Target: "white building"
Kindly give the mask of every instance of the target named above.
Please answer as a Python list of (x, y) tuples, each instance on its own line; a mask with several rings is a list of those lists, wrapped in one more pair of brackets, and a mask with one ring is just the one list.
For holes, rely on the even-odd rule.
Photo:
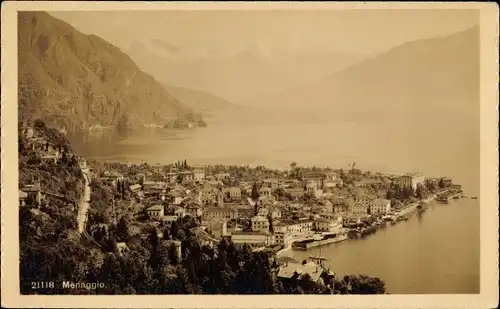
[(177, 221), (178, 220), (178, 216), (174, 216), (176, 215), (172, 216), (165, 216), (161, 217), (161, 221), (166, 224), (168, 225), (166, 226), (171, 226), (173, 222)]
[(299, 187), (294, 187), (296, 188), (286, 188), (285, 191), (287, 193), (293, 198), (299, 198), (303, 197), (305, 193), (304, 189)]
[(390, 212), (391, 207), (391, 203), (390, 200), (384, 199), (376, 199), (372, 201), (370, 205), (370, 210), (371, 214), (385, 214), (389, 212)]
[(194, 173), (190, 171), (182, 171), (184, 172), (180, 172), (178, 176), (179, 177), (181, 178), (183, 183), (187, 182), (191, 182), (194, 181)]
[(324, 180), (323, 183), (323, 187), (326, 189), (338, 187), (341, 187), (343, 183), (341, 179), (334, 179), (332, 180)]
[(274, 231), (277, 232), (283, 232), (287, 231), (293, 233), (301, 233), (313, 231), (314, 223), (312, 220), (284, 220), (274, 225)]
[(270, 188), (273, 192), (279, 188), (280, 184), (278, 180), (274, 179), (267, 179), (263, 181), (263, 187), (265, 187)]
[(229, 191), (230, 199), (234, 201), (238, 201), (241, 200), (241, 189), (238, 187), (231, 187)]
[(240, 201), (241, 199), (241, 189), (238, 187), (226, 187), (224, 188), (223, 189), (224, 196), (227, 200), (236, 201)]
[(219, 173), (215, 175), (215, 177), (218, 181), (227, 180), (231, 178), (231, 175), (228, 173)]
[(267, 187), (262, 187), (259, 189), (260, 197), (263, 198), (271, 199), (272, 195), (272, 191), (271, 188)]
[(251, 218), (252, 227), (252, 231), (257, 232), (262, 232), (266, 233), (269, 232), (269, 222), (267, 218), (262, 216), (255, 216)]
[(160, 194), (166, 192), (167, 186), (168, 186), (167, 183), (163, 182), (147, 181), (143, 183), (142, 187), (145, 194)]
[(361, 194), (354, 197), (355, 202), (356, 202), (365, 206), (369, 206), (376, 198), (374, 196)]
[(314, 228), (316, 231), (323, 232), (339, 232), (341, 228), (341, 225), (336, 220), (324, 219), (319, 219), (314, 221)]
[(415, 190), (417, 189), (418, 184), (420, 184), (424, 185), (424, 180), (425, 182), (424, 176), (422, 173), (414, 172), (412, 173), (408, 173), (402, 176), (395, 179), (394, 183), (399, 185), (401, 187), (412, 187), (414, 191)]
[(151, 219), (158, 219), (164, 216), (164, 206), (162, 205), (155, 205), (150, 207), (146, 210), (148, 214)]
[(293, 242), (293, 237), (291, 232), (285, 231), (281, 231), (283, 232), (275, 232), (274, 234), (275, 238), (275, 242), (277, 245), (281, 245), (285, 247), (286, 248), (290, 246)]
[(356, 202), (351, 204), (350, 205), (350, 211), (352, 214), (360, 216), (364, 216), (368, 214), (368, 210), (369, 206), (368, 204), (364, 204)]
[(274, 245), (274, 236), (270, 234), (266, 233), (256, 232), (248, 232), (236, 231), (232, 233), (231, 238), (232, 242), (236, 244), (247, 244), (253, 247), (261, 247), (265, 246)]
[(178, 173), (172, 172), (168, 172), (170, 173), (166, 173), (166, 175), (165, 175), (168, 182), (172, 184), (172, 183), (176, 183), (177, 181)]
[(316, 182), (312, 181), (309, 181), (306, 185), (306, 192), (311, 196), (316, 196), (316, 191), (318, 190), (318, 186)]
[(205, 178), (205, 174), (204, 170), (200, 169), (195, 169), (193, 172), (194, 181), (198, 182), (202, 182)]
[(227, 208), (211, 207), (203, 210), (203, 220), (207, 222), (208, 222), (213, 219), (223, 219), (227, 220), (236, 219), (238, 218), (238, 213), (236, 209), (232, 208)]
[(158, 174), (160, 174), (162, 172), (163, 168), (160, 164), (156, 164), (153, 168), (153, 171)]

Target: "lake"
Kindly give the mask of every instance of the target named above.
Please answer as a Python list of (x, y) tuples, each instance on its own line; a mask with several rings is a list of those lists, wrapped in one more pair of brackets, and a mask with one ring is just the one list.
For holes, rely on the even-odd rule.
[[(309, 166), (327, 166), (346, 169), (354, 161), (358, 169), (390, 173), (421, 172), (428, 176), (447, 176), (463, 186), (466, 195), (479, 196), (479, 122), (453, 119), (441, 116), (392, 118), (379, 119), (339, 121), (332, 113), (263, 109), (242, 109), (220, 113), (208, 120), (209, 127), (195, 130), (148, 130), (120, 140), (100, 136), (88, 137), (83, 143), (76, 145), (77, 150), (91, 159), (137, 163), (143, 162), (168, 164), (174, 161), (187, 159), (190, 164), (235, 164), (287, 168), (291, 162)], [(464, 199), (446, 205), (434, 204), (422, 215), (415, 214), (410, 220), (388, 227), (365, 239), (334, 244), (324, 248), (322, 254), (330, 259), (332, 269), (339, 274), (358, 273), (379, 277), (385, 281), (390, 293), (479, 293), (479, 200)], [(301, 259), (311, 253), (291, 252), (295, 258)]]
[(350, 240), (325, 246), (320, 249), (316, 248), (306, 251), (285, 251), (283, 255), (292, 257), (299, 262), (310, 256), (323, 256), (329, 259), (325, 265), (341, 277), (347, 274), (362, 274), (378, 277), (385, 281), (388, 292), (392, 294), (433, 294), (456, 293), (479, 293), (479, 208), (477, 200), (463, 199), (458, 201), (452, 201), (448, 204), (432, 203), (424, 213), (415, 212), (408, 221), (402, 222), (379, 229), (376, 233), (362, 239)]

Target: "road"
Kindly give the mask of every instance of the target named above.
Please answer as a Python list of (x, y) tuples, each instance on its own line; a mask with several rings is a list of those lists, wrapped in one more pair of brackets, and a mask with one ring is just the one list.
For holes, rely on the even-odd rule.
[(90, 204), (90, 198), (91, 194), (90, 183), (88, 175), (88, 171), (82, 169), (82, 171), (85, 181), (85, 183), (83, 195), (79, 206), (77, 218), (78, 226), (78, 230), (80, 234), (84, 231), (87, 218), (88, 208), (89, 210)]

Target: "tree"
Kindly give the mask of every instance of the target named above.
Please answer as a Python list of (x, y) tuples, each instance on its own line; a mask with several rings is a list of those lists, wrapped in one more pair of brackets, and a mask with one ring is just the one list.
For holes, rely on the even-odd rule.
[(179, 173), (177, 177), (177, 182), (179, 183), (183, 183), (183, 181), (184, 177), (182, 173)]
[(254, 182), (253, 186), (252, 187), (251, 197), (254, 201), (258, 201), (258, 200), (260, 196), (260, 194), (256, 183)]
[(272, 233), (274, 233), (273, 219), (271, 215), (269, 213), (267, 220), (268, 218), (269, 226), (269, 231)]
[(385, 283), (378, 278), (374, 278), (362, 275), (356, 276), (350, 275), (352, 276), (345, 276), (344, 279), (345, 283), (347, 283), (347, 294), (385, 294)]
[(179, 224), (175, 221), (173, 222), (172, 223), (170, 228), (170, 232), (171, 236), (175, 239), (177, 239), (179, 230), (180, 229)]
[(167, 265), (171, 263), (170, 257), (169, 246), (168, 246), (164, 243), (158, 243), (158, 245), (152, 250), (150, 258), (150, 264), (153, 269), (157, 269)]
[(414, 196), (414, 192), (412, 187), (410, 186), (406, 187), (404, 187), (402, 191), (403, 198), (405, 199), (409, 199), (409, 198)]
[(419, 183), (417, 186), (416, 193), (416, 197), (420, 199), (422, 199), (426, 197), (427, 195), (427, 190), (425, 186)]
[(187, 215), (182, 218), (181, 219), (182, 224), (184, 228), (188, 230), (190, 229), (198, 226), (198, 221), (197, 223), (196, 219), (189, 215)]
[(173, 243), (169, 245), (168, 250), (168, 257), (170, 261), (171, 264), (174, 265), (174, 266), (179, 264), (180, 262), (177, 253), (177, 248), (175, 244)]
[(386, 199), (390, 200), (394, 198), (395, 194), (394, 190), (393, 189), (389, 189), (387, 192), (386, 197)]
[(431, 180), (427, 180), (425, 183), (426, 188), (430, 191), (433, 192), (435, 192), (437, 190), (438, 186), (436, 182)]
[(149, 243), (153, 249), (154, 250), (156, 250), (158, 248), (160, 241), (158, 234), (155, 228), (152, 228), (149, 233), (148, 240)]
[(179, 229), (178, 233), (177, 231), (177, 236), (176, 238), (181, 241), (185, 239), (187, 235), (186, 230), (182, 229)]
[(130, 235), (129, 232), (129, 228), (128, 223), (125, 217), (123, 216), (122, 216), (119, 221), (117, 225), (116, 232), (116, 234), (118, 241), (126, 241)]
[(125, 181), (121, 181), (121, 195), (122, 199), (124, 199), (126, 194), (126, 186)]
[(299, 280), (298, 281), (298, 288), (299, 286), (303, 294), (315, 294), (319, 292), (321, 288), (320, 288), (318, 283), (314, 282), (309, 274), (305, 274), (300, 276)]
[(107, 251), (110, 252), (116, 252), (117, 250), (117, 242), (115, 237), (113, 233), (111, 232), (109, 237), (108, 238)]
[(438, 181), (438, 186), (440, 189), (444, 189), (446, 186), (443, 178), (440, 178), (439, 183)]
[(259, 207), (259, 203), (257, 199), (254, 203), (254, 216), (257, 216), (258, 215)]

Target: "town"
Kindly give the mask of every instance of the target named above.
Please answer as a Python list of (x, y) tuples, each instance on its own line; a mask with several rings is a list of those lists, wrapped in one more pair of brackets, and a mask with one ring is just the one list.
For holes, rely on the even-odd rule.
[[(435, 196), (436, 192), (453, 186), (450, 179), (425, 179), (422, 174), (416, 173), (399, 176), (372, 174), (355, 168), (355, 162), (347, 171), (316, 168), (298, 167), (295, 163), (286, 171), (268, 169), (261, 167), (251, 168), (247, 166), (190, 166), (186, 159), (169, 165), (159, 165), (106, 164), (94, 162), (88, 168), (91, 181), (98, 182), (115, 192), (124, 191), (114, 202), (110, 215), (115, 221), (124, 216), (132, 217), (132, 225), (139, 234), (144, 225), (155, 224), (159, 229), (168, 228), (181, 217), (190, 216), (200, 222), (200, 230), (215, 241), (228, 236), (234, 244), (248, 244), (256, 250), (268, 247), (286, 249), (297, 243), (319, 235), (326, 236), (334, 235), (334, 240), (344, 240), (343, 234), (354, 231), (361, 232), (360, 223), (367, 222), (393, 221), (418, 208)], [(83, 159), (82, 165), (88, 165)], [(347, 228), (355, 225), (354, 229)], [(126, 213), (132, 209), (133, 213)]]
[[(81, 186), (81, 195), (72, 199), (71, 209), (76, 213), (78, 231), (102, 248), (124, 255), (135, 242), (148, 239), (152, 233), (169, 244), (176, 259), (182, 260), (181, 240), (186, 238), (180, 226), (186, 228), (204, 245), (215, 247), (223, 238), (237, 245), (247, 245), (255, 252), (262, 251), (271, 252), (276, 258), (285, 250), (303, 250), (370, 234), (389, 222), (395, 224), (417, 209), (425, 209), (426, 203), (433, 199), (461, 195), (461, 187), (447, 178), (425, 178), (420, 172), (401, 175), (390, 175), (360, 171), (354, 161), (346, 170), (314, 167), (302, 167), (293, 161), (288, 169), (270, 169), (263, 167), (213, 165), (205, 166), (192, 165), (185, 159), (166, 165), (110, 163), (95, 161), (88, 162), (85, 158), (73, 155), (68, 149), (41, 136), (34, 127), (24, 124), (20, 129), (23, 151), (27, 149), (41, 166), (57, 167), (64, 160), (76, 160), (84, 180)], [(41, 189), (40, 180), (33, 179), (31, 183), (24, 182), (20, 187), (19, 200), (21, 206), (47, 207), (47, 196), (65, 199), (64, 195)], [(316, 275), (318, 265), (323, 267), (324, 257), (318, 256), (308, 263), (281, 263), (276, 277), (286, 280), (303, 271), (311, 276)]]
[[(449, 179), (425, 178), (421, 173), (410, 173), (400, 176), (366, 172), (356, 169), (356, 162), (346, 170), (334, 170), (329, 168), (301, 167), (293, 162), (288, 170), (273, 170), (260, 166), (253, 168), (246, 166), (192, 166), (184, 159), (169, 165), (129, 164), (114, 164), (95, 162), (89, 165), (84, 158), (78, 157), (79, 164), (91, 182), (107, 188), (116, 197), (106, 211), (115, 223), (122, 217), (129, 217), (131, 229), (139, 234), (144, 226), (154, 225), (159, 229), (168, 228), (181, 217), (189, 216), (199, 221), (201, 231), (210, 239), (217, 241), (226, 236), (236, 244), (248, 244), (255, 248), (271, 247), (290, 248), (293, 243), (310, 239), (315, 235), (334, 235), (333, 240), (344, 240), (343, 234), (353, 232), (362, 233), (363, 221), (378, 225), (383, 221), (392, 221), (402, 217), (436, 195), (439, 190), (455, 187)], [(25, 126), (22, 132), (34, 149), (38, 149), (42, 162), (50, 161), (56, 164), (61, 159), (62, 151), (52, 146), (42, 138), (34, 136), (33, 129)], [(35, 183), (20, 189), (20, 202), (25, 203), (28, 193), (34, 192)], [(109, 219), (101, 222), (95, 224), (109, 223)]]

